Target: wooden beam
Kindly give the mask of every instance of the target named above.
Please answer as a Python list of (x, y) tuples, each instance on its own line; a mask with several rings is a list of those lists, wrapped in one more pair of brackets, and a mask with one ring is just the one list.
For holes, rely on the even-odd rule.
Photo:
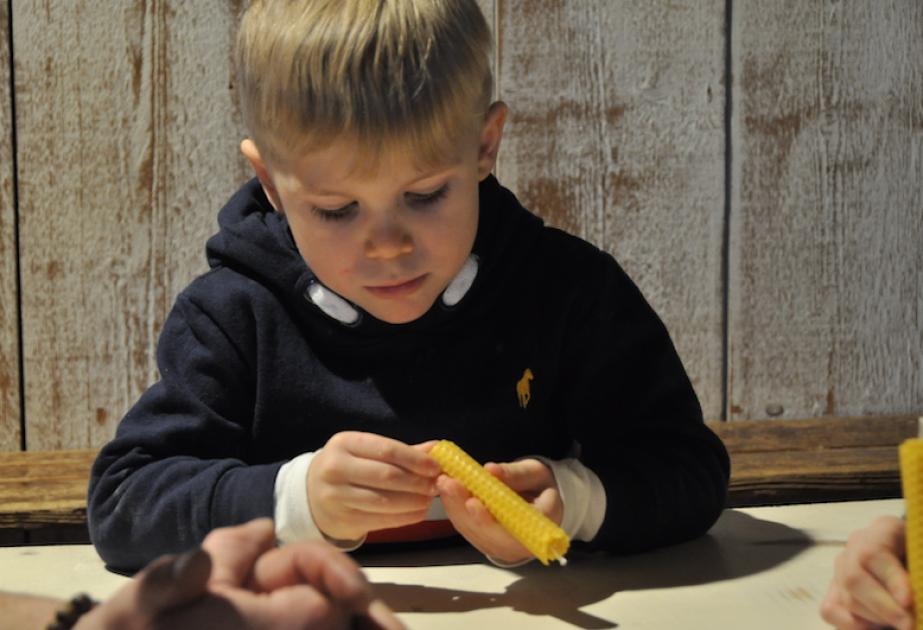
[(90, 468), (97, 453), (96, 449), (0, 453), (0, 528), (32, 529), (60, 525), (79, 525), (86, 523), (86, 499)]
[[(722, 438), (731, 453), (732, 469), (728, 505), (732, 507), (896, 497), (901, 495), (897, 447), (903, 440), (915, 436), (917, 431), (916, 415), (902, 416), (771, 421), (709, 422), (709, 426)], [(0, 453), (0, 529), (34, 530), (64, 526), (86, 526), (86, 494), (90, 469), (97, 453), (96, 449)]]
[(904, 440), (917, 435), (917, 415), (901, 416), (724, 422), (708, 422), (709, 426), (721, 437), (731, 454), (732, 466), (728, 505), (734, 507), (761, 505), (900, 497), (901, 493), (897, 446)]

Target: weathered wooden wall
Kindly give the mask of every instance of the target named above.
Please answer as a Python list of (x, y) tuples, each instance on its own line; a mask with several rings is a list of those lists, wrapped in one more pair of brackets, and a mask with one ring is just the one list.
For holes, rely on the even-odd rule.
[(9, 45), (9, 16), (7, 3), (0, 3), (0, 450), (19, 450), (21, 443), (21, 432), (19, 378), (18, 305), (15, 241), (16, 215), (14, 200), (13, 127), (12, 100), (10, 89), (11, 59)]
[(197, 273), (205, 269), (204, 238), (215, 230), (215, 210), (247, 175), (237, 147), (243, 132), (233, 103), (229, 57), (239, 7), (232, 3), (148, 2), (99, 3), (88, 0), (49, 2), (18, 0), (13, 3), (22, 273), (23, 348), (27, 445), (30, 450), (95, 445), (109, 439), (120, 416), (157, 375), (153, 355), (157, 334), (177, 292)]
[[(496, 31), (497, 92), (512, 108), (498, 168), (499, 177), (551, 223), (567, 228), (612, 252), (638, 283), (670, 328), (710, 419), (906, 413), (923, 410), (923, 200), (923, 97), (923, 16), (916, 0), (846, 3), (818, 0), (779, 1), (725, 0), (627, 1), (478, 0)], [(23, 361), (27, 446), (31, 450), (98, 445), (110, 437), (121, 414), (157, 376), (153, 355), (157, 334), (175, 295), (204, 266), (204, 240), (214, 230), (216, 209), (249, 174), (236, 149), (243, 131), (234, 101), (229, 59), (235, 24), (243, 3), (146, 2), (94, 3), (87, 0), (13, 0), (12, 28), (22, 292), (16, 296), (11, 134), (5, 130), (0, 143), (0, 449), (19, 448), (19, 351)], [(10, 130), (9, 53), (5, 34), (0, 43), (0, 121)], [(17, 346), (16, 303), (23, 313), (23, 348)], [(726, 134), (725, 96), (732, 98), (731, 135)], [(726, 85), (728, 33), (734, 79)], [(728, 197), (725, 166), (733, 173)]]
[(842, 2), (736, 0), (733, 5), (734, 95), (734, 168), (730, 248), (729, 392), (730, 418), (911, 413), (923, 410), (923, 74), (923, 3), (913, 0)]
[(500, 180), (518, 192), (524, 203), (551, 222), (591, 241), (614, 254), (664, 318), (700, 396), (706, 416), (717, 419), (722, 414), (723, 283), (722, 278), (724, 118), (724, 0), (698, 0), (680, 3), (543, 0), (502, 0), (499, 13), (499, 95), (512, 106), (498, 170)]

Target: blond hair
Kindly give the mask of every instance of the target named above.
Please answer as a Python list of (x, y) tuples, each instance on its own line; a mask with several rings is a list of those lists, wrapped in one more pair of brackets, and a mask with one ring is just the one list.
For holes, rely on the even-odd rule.
[(357, 141), (368, 159), (377, 160), (382, 148), (397, 146), (409, 147), (418, 162), (431, 165), (446, 157), (463, 133), (482, 122), (491, 100), (490, 31), (475, 0), (253, 0), (242, 18), (235, 55), (241, 111), (249, 131), (260, 152), (270, 159), (289, 159), (304, 151), (320, 148), (343, 136)]

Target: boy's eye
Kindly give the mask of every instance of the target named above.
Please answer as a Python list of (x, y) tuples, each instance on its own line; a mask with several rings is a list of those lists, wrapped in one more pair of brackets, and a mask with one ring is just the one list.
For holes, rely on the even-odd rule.
[[(326, 221), (337, 221), (349, 219), (357, 212), (358, 206), (358, 202), (353, 202), (338, 208), (329, 208), (313, 207), (312, 210), (318, 217)], [(448, 191), (448, 183), (433, 192), (423, 194), (415, 193), (407, 193), (405, 196), (409, 204), (414, 207), (423, 208), (436, 204), (446, 196)]]
[(355, 212), (357, 205), (356, 201), (339, 208), (331, 209), (316, 207), (313, 208), (314, 213), (322, 219), (332, 221), (343, 220), (352, 216)]
[(413, 206), (422, 207), (432, 205), (443, 199), (446, 195), (448, 191), (448, 183), (438, 189), (430, 193), (421, 194), (415, 193), (407, 193), (406, 197), (408, 202)]

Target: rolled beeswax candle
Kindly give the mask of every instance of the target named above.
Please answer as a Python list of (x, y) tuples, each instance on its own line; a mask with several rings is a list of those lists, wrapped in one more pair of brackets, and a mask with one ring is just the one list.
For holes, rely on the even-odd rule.
[(564, 564), (564, 556), (569, 546), (569, 538), (563, 530), (509, 487), (491, 474), (453, 442), (443, 439), (433, 447), (429, 454), (439, 463), (445, 473), (461, 482), (468, 490), (482, 502), (494, 518), (515, 538), (545, 565), (554, 559)]
[[(906, 514), (906, 540), (907, 556), (915, 607), (915, 611), (923, 611), (923, 439), (908, 439), (899, 446), (899, 453), (902, 485)], [(917, 613), (916, 629), (923, 630), (923, 614)]]

